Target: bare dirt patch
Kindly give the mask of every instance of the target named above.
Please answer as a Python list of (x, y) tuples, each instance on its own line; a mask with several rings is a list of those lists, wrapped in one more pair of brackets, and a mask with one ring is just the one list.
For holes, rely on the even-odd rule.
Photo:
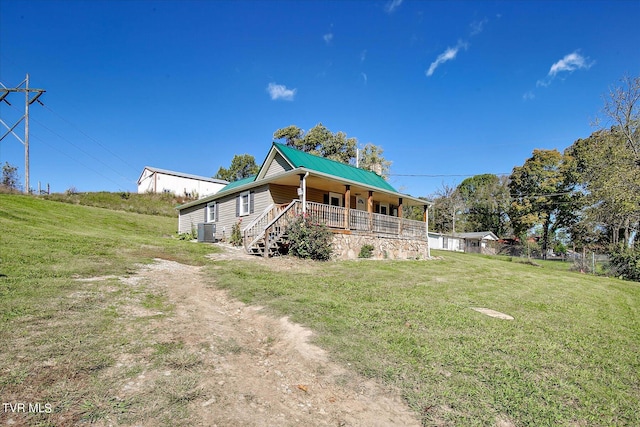
[(472, 307), (472, 309), (476, 311), (491, 317), (498, 318), (504, 320), (513, 320), (515, 319), (511, 316), (507, 314), (496, 311), (491, 309), (485, 308)]
[[(149, 382), (165, 381), (167, 389), (185, 387), (174, 399), (184, 398), (188, 403), (188, 417), (198, 425), (217, 426), (297, 426), (301, 425), (328, 426), (419, 426), (420, 422), (395, 390), (365, 379), (331, 361), (324, 350), (310, 343), (311, 331), (284, 318), (275, 318), (265, 313), (261, 307), (249, 306), (228, 297), (227, 292), (210, 285), (212, 279), (203, 277), (201, 268), (157, 259), (154, 264), (142, 268), (133, 282), (146, 284), (165, 294), (174, 309), (171, 316), (154, 320), (153, 329), (159, 331), (159, 338), (165, 343), (180, 342), (181, 350), (170, 353), (160, 368), (147, 367), (138, 377), (124, 384), (120, 392), (122, 396), (144, 391)], [(227, 248), (224, 253), (215, 255), (215, 259), (252, 259), (259, 263), (268, 262)], [(297, 268), (297, 260), (276, 260), (284, 268)], [(123, 358), (119, 369), (131, 368), (131, 362)], [(156, 421), (148, 418), (142, 425), (152, 425)]]

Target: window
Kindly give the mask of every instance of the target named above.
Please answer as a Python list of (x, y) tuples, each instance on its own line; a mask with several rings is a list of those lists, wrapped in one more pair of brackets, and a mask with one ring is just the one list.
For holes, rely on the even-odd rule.
[(380, 214), (387, 215), (389, 214), (389, 205), (387, 204), (382, 204), (381, 202), (380, 207)]
[(246, 191), (242, 193), (237, 197), (236, 216), (245, 216), (250, 214), (253, 210), (253, 195), (251, 191)]
[(342, 194), (334, 193), (330, 192), (329, 195), (329, 204), (332, 206), (337, 206), (342, 207), (342, 198), (343, 200)]
[(207, 204), (206, 209), (206, 222), (215, 222), (218, 220), (217, 215), (218, 217), (217, 206), (217, 202), (211, 202)]

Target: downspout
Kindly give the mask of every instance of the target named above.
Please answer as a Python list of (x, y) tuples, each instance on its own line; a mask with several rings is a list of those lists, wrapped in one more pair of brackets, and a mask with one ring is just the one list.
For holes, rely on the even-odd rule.
[(430, 260), (431, 256), (430, 252), (429, 233), (428, 223), (429, 221), (429, 205), (426, 205), (425, 214), (425, 225), (427, 241), (427, 256)]
[(301, 175), (302, 193), (302, 211), (303, 215), (306, 214), (306, 179), (309, 175), (309, 174), (308, 170), (304, 175)]

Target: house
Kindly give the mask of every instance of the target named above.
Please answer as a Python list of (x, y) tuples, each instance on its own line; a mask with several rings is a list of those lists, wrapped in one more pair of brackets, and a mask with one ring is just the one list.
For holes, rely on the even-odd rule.
[(146, 166), (143, 170), (138, 180), (138, 193), (170, 193), (191, 198), (196, 198), (210, 195), (216, 193), (229, 183), (224, 180), (194, 175), (162, 169)]
[(445, 234), (441, 233), (429, 232), (429, 245), (431, 249), (444, 250), (464, 252), (465, 248), (465, 239), (457, 235)]
[(465, 243), (464, 251), (471, 253), (478, 253), (494, 255), (497, 254), (497, 244), (499, 239), (492, 231), (484, 231), (482, 232), (458, 233), (455, 235), (464, 239)]
[(497, 244), (499, 240), (497, 236), (491, 231), (475, 232), (448, 234), (429, 232), (429, 245), (431, 249), (445, 250), (462, 252), (490, 254), (494, 255), (498, 252)]
[[(428, 207), (431, 202), (400, 193), (376, 173), (300, 151), (279, 143), (273, 143), (257, 175), (230, 183), (216, 194), (179, 206), (179, 233), (187, 233), (194, 230), (202, 223), (209, 223), (215, 240), (229, 239), (233, 224), (240, 223), (246, 252), (268, 256), (276, 253), (282, 248), (287, 226), (296, 215), (305, 214), (314, 221), (325, 224), (334, 232), (333, 249), (338, 258), (355, 258), (364, 244), (374, 244), (374, 256), (393, 258), (429, 258), (427, 231)], [(425, 222), (402, 218), (403, 207), (420, 205), (424, 210)]]

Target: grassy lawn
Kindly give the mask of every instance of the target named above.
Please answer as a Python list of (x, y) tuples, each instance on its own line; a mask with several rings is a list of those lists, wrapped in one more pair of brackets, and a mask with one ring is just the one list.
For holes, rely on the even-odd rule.
[[(127, 276), (136, 271), (138, 264), (161, 258), (201, 266), (205, 261), (204, 255), (213, 251), (212, 246), (191, 244), (171, 237), (176, 225), (176, 218), (152, 216), (68, 204), (19, 195), (0, 195), (0, 386), (2, 403), (51, 404), (52, 414), (15, 414), (13, 422), (22, 425), (53, 426), (112, 421), (129, 425), (144, 421), (159, 425), (191, 425), (186, 411), (188, 400), (170, 399), (166, 394), (167, 384), (158, 381), (157, 387), (135, 398), (122, 400), (116, 398), (116, 391), (145, 371), (171, 361), (172, 354), (181, 355), (180, 343), (163, 343), (154, 329), (156, 322), (171, 314), (172, 309), (165, 296), (144, 286), (128, 286), (116, 279), (81, 282), (75, 279), (109, 275)], [(172, 390), (180, 396), (190, 396), (191, 390), (186, 390), (193, 372), (186, 372), (173, 376)], [(131, 306), (163, 313), (155, 317), (132, 319), (123, 314), (123, 309)], [(125, 369), (113, 369), (121, 355), (128, 355), (137, 362)], [(0, 421), (3, 425), (10, 414), (0, 408)]]
[(178, 215), (175, 207), (190, 200), (183, 197), (177, 197), (172, 194), (166, 193), (157, 194), (151, 193), (146, 193), (142, 194), (125, 192), (114, 193), (110, 192), (89, 192), (85, 193), (54, 193), (49, 195), (43, 196), (43, 199), (67, 203), (106, 208), (113, 210), (118, 210), (152, 215), (167, 216), (177, 218)]
[[(247, 303), (266, 305), (279, 314), (285, 314), (318, 332), (317, 341), (344, 362), (350, 363), (364, 374), (396, 385), (426, 425), (504, 425), (630, 426), (640, 425), (640, 288), (638, 284), (562, 271), (557, 265), (537, 267), (501, 259), (436, 251), (443, 260), (424, 262), (387, 262), (373, 261), (314, 263), (292, 274), (235, 262), (217, 271), (219, 284)], [(489, 317), (474, 311), (470, 307), (485, 307), (511, 315), (516, 320), (508, 321)]]
[[(172, 238), (176, 225), (175, 218), (120, 212), (17, 195), (0, 195), (0, 394), (3, 402), (54, 402), (54, 414), (27, 416), (28, 425), (66, 425), (95, 422), (104, 425), (193, 425), (188, 409), (204, 366), (194, 365), (194, 357), (180, 341), (162, 340), (160, 321), (171, 316), (172, 308), (165, 295), (150, 288), (126, 286), (116, 279), (80, 283), (75, 278), (132, 274), (140, 263), (147, 263), (157, 257), (194, 265), (206, 265), (217, 285), (246, 302), (266, 306), (278, 315), (286, 315), (317, 332), (315, 340), (337, 358), (365, 375), (397, 386), (426, 425), (640, 426), (640, 284), (568, 272), (560, 264), (533, 266), (498, 258), (441, 252), (437, 261), (370, 261), (300, 263), (302, 267), (285, 270), (243, 261), (209, 261), (203, 256), (214, 249)], [(123, 400), (114, 398), (113, 390), (151, 368), (180, 367), (170, 383), (160, 377), (155, 388)], [(157, 318), (128, 319), (121, 308), (134, 305), (159, 312)], [(489, 317), (471, 309), (482, 306), (514, 316), (513, 322)], [(123, 354), (135, 361), (124, 369), (113, 369)]]

